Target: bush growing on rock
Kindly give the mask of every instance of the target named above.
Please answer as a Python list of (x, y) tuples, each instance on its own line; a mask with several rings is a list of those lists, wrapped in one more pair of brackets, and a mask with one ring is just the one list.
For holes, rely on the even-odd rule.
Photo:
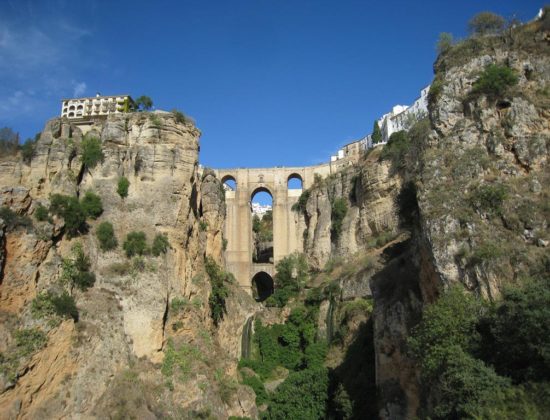
[(82, 290), (85, 290), (94, 285), (95, 281), (95, 274), (89, 271), (91, 266), (90, 258), (84, 253), (81, 243), (76, 243), (72, 249), (72, 256), (68, 258), (63, 259), (62, 272), (62, 276), (61, 278), (64, 283), (68, 283), (71, 287), (75, 286)]
[(154, 256), (158, 256), (167, 252), (170, 246), (169, 245), (168, 237), (164, 234), (157, 234), (154, 239), (153, 244), (151, 249), (152, 253)]
[(65, 222), (65, 229), (69, 236), (76, 236), (77, 234), (86, 232), (87, 228), (86, 221), (86, 215), (80, 203), (76, 197), (67, 196), (59, 194), (55, 194), (51, 196), (50, 203), (50, 212), (53, 214), (63, 218)]
[(100, 162), (104, 159), (104, 156), (101, 147), (101, 142), (98, 138), (89, 136), (84, 138), (81, 143), (82, 157), (82, 161), (86, 168), (91, 169), (95, 167)]
[(88, 218), (89, 217), (95, 219), (102, 214), (103, 210), (101, 199), (98, 195), (91, 191), (87, 191), (81, 201), (81, 205), (82, 209)]
[(472, 90), (472, 94), (484, 94), (492, 98), (497, 98), (503, 96), (508, 90), (511, 87), (518, 83), (518, 78), (515, 72), (509, 66), (502, 66), (494, 64), (490, 64), (485, 69), (478, 79), (473, 85)]
[(336, 241), (340, 236), (342, 228), (342, 223), (344, 218), (347, 213), (348, 208), (347, 203), (345, 199), (340, 197), (333, 200), (331, 204), (331, 240)]
[(229, 294), (229, 290), (226, 283), (233, 283), (233, 276), (229, 273), (221, 269), (211, 257), (207, 257), (205, 264), (206, 271), (209, 277), (212, 289), (212, 292), (209, 298), (209, 303), (212, 319), (216, 327), (222, 319), (226, 311), (226, 305), (225, 301)]
[(123, 249), (125, 250), (127, 257), (131, 257), (135, 255), (145, 255), (148, 251), (146, 234), (141, 231), (133, 231), (128, 234), (125, 241), (123, 245)]
[(491, 12), (482, 12), (475, 15), (468, 23), (468, 27), (471, 34), (476, 35), (482, 35), (497, 34), (501, 32), (505, 28), (506, 22), (503, 17), (498, 15)]
[(23, 227), (28, 228), (32, 227), (32, 221), (26, 216), (21, 216), (16, 213), (7, 207), (0, 207), (0, 219), (2, 219), (6, 225), (8, 231), (14, 230), (19, 227)]
[(440, 33), (439, 38), (437, 44), (437, 52), (438, 54), (442, 54), (449, 50), (453, 45), (453, 38), (452, 34), (444, 32), (445, 33)]
[(171, 111), (175, 118), (176, 122), (183, 124), (192, 124), (194, 123), (193, 119), (189, 117), (180, 111), (176, 109), (174, 109)]
[(125, 198), (128, 196), (128, 192), (130, 183), (128, 179), (123, 176), (119, 178), (117, 186), (117, 192), (121, 198)]
[(31, 303), (31, 312), (34, 318), (39, 318), (50, 317), (56, 315), (65, 318), (71, 318), (76, 321), (78, 320), (78, 310), (75, 303), (74, 298), (65, 291), (61, 294), (55, 294), (49, 291), (40, 293)]
[(40, 204), (36, 209), (34, 215), (36, 219), (37, 220), (42, 222), (50, 220), (49, 219), (49, 213), (47, 208)]
[(35, 140), (28, 138), (21, 147), (21, 151), (23, 160), (27, 164), (31, 162), (32, 159), (35, 155), (35, 148), (36, 144)]
[(100, 248), (104, 251), (108, 251), (116, 248), (118, 244), (117, 239), (115, 235), (113, 225), (109, 222), (105, 221), (98, 226), (96, 231), (96, 235), (100, 243)]

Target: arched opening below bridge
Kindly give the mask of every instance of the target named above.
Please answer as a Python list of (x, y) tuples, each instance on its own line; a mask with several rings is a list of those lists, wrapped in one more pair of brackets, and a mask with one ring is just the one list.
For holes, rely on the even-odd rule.
[(273, 211), (272, 213), (273, 203), (272, 196), (270, 191), (264, 187), (255, 189), (251, 196), (252, 228), (253, 249), (252, 256), (253, 263), (273, 263)]
[(227, 175), (222, 178), (222, 182), (224, 190), (227, 191), (236, 191), (237, 187), (237, 185), (236, 181), (234, 177), (229, 175)]
[(292, 190), (299, 190), (303, 189), (303, 182), (302, 177), (298, 174), (295, 173), (290, 175), (289, 176), (287, 180), (287, 189)]
[(252, 286), (254, 299), (259, 302), (262, 302), (272, 295), (274, 290), (274, 283), (272, 278), (267, 272), (259, 271), (252, 279)]

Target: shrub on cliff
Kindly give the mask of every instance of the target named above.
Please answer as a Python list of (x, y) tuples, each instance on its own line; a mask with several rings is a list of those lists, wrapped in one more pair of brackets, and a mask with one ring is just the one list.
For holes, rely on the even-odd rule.
[(36, 219), (36, 220), (44, 222), (49, 220), (49, 213), (47, 208), (40, 204), (36, 209), (34, 215)]
[(501, 16), (487, 11), (476, 14), (468, 23), (468, 28), (471, 34), (476, 35), (483, 35), (496, 34), (500, 33), (504, 29), (506, 25), (506, 20)]
[(98, 226), (96, 231), (96, 235), (100, 243), (100, 248), (104, 251), (112, 250), (117, 247), (118, 243), (117, 239), (115, 235), (113, 225), (109, 222), (105, 221)]
[(82, 156), (82, 161), (85, 166), (89, 169), (93, 168), (100, 162), (104, 159), (104, 156), (101, 147), (101, 141), (95, 137), (88, 136), (83, 139), (81, 144)]
[(50, 199), (50, 212), (53, 214), (63, 218), (65, 222), (65, 229), (69, 236), (74, 236), (79, 233), (83, 233), (87, 231), (86, 215), (80, 203), (76, 197), (67, 196), (59, 194), (53, 194)]
[(102, 214), (103, 210), (101, 199), (98, 195), (91, 191), (87, 191), (81, 201), (81, 205), (82, 209), (88, 218), (89, 217), (95, 219)]
[(207, 257), (205, 264), (206, 271), (209, 277), (212, 289), (209, 299), (209, 303), (211, 314), (215, 326), (217, 326), (222, 319), (226, 311), (226, 303), (225, 301), (229, 294), (229, 290), (226, 284), (233, 282), (233, 278), (231, 274), (221, 269), (211, 257)]
[(484, 70), (478, 79), (473, 85), (471, 93), (474, 95), (484, 94), (492, 98), (497, 98), (503, 96), (508, 90), (511, 87), (518, 83), (518, 78), (515, 72), (507, 66), (502, 66), (494, 64), (489, 64)]
[(127, 257), (131, 257), (135, 255), (142, 255), (147, 253), (148, 251), (146, 235), (143, 231), (133, 231), (128, 234), (125, 241), (123, 245), (123, 249), (125, 250)]
[(157, 234), (154, 239), (152, 244), (151, 251), (154, 256), (158, 256), (167, 252), (170, 246), (169, 244), (168, 237), (164, 234)]
[(74, 298), (65, 291), (59, 295), (49, 291), (48, 291), (39, 294), (31, 303), (31, 312), (34, 318), (38, 318), (51, 317), (56, 315), (63, 318), (71, 318), (76, 321), (78, 320), (78, 310), (75, 303)]
[(117, 192), (121, 198), (126, 198), (128, 195), (128, 191), (130, 183), (128, 179), (123, 176), (119, 178), (117, 186)]
[(32, 138), (31, 140), (30, 138), (25, 141), (21, 147), (21, 151), (23, 160), (26, 163), (30, 163), (32, 159), (35, 155), (35, 147), (36, 143)]
[(23, 216), (19, 215), (13, 211), (8, 207), (0, 207), (0, 219), (2, 219), (6, 225), (7, 230), (10, 231), (20, 227), (28, 228), (32, 227), (32, 222), (28, 216)]
[(174, 109), (171, 111), (175, 118), (176, 122), (183, 124), (192, 124), (194, 123), (193, 119), (180, 111), (176, 109)]
[(82, 244), (76, 243), (73, 247), (71, 256), (63, 259), (62, 268), (62, 274), (61, 278), (62, 282), (67, 284), (71, 287), (75, 286), (82, 290), (86, 290), (94, 285), (95, 281), (95, 273), (90, 272), (91, 264), (89, 257), (83, 252)]
[(332, 201), (331, 206), (331, 240), (335, 241), (339, 239), (342, 229), (342, 223), (344, 218), (347, 213), (348, 208), (346, 200), (343, 198), (337, 198)]

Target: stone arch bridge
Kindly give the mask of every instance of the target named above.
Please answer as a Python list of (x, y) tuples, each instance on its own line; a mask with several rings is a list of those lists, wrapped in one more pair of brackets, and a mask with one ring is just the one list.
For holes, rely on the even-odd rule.
[[(284, 257), (294, 252), (303, 250), (303, 231), (306, 226), (301, 226), (298, 218), (291, 208), (299, 199), (303, 189), (288, 189), (288, 182), (289, 178), (299, 178), (302, 182), (302, 188), (307, 189), (313, 184), (315, 176), (325, 177), (350, 164), (350, 161), (336, 161), (315, 166), (301, 167), (214, 169), (217, 177), (224, 183), (230, 180), (235, 182), (235, 189), (225, 191), (225, 198), (227, 211), (223, 237), (228, 241), (225, 256), (226, 269), (235, 276), (240, 286), (252, 294), (253, 280), (259, 273), (267, 273), (271, 279), (275, 274), (275, 264)], [(267, 192), (272, 196), (273, 205), (273, 263), (253, 263), (253, 240), (251, 202), (254, 195), (261, 191)]]

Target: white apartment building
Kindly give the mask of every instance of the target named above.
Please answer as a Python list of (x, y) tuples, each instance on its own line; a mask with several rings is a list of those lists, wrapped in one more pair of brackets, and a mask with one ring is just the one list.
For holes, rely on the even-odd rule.
[(428, 86), (421, 90), (420, 96), (411, 106), (403, 105), (397, 105), (392, 108), (392, 111), (382, 116), (378, 121), (382, 136), (383, 142), (387, 142), (393, 133), (403, 130), (408, 130), (414, 123), (427, 115), (428, 95), (430, 86)]
[(374, 147), (385, 145), (388, 141), (391, 134), (403, 130), (407, 130), (411, 128), (413, 124), (427, 115), (428, 96), (430, 85), (421, 90), (420, 96), (411, 106), (403, 105), (397, 105), (393, 107), (391, 112), (383, 115), (378, 121), (382, 136), (382, 141), (376, 144), (372, 143), (372, 133), (358, 140), (346, 145), (337, 152), (337, 154), (330, 157), (330, 162), (336, 162), (345, 159), (352, 161), (358, 158), (361, 151), (368, 150)]
[(251, 205), (251, 210), (253, 214), (253, 215), (257, 215), (261, 220), (263, 217), (267, 212), (272, 210), (272, 206), (270, 205), (260, 205), (262, 204), (252, 202)]
[(97, 116), (105, 116), (114, 113), (122, 113), (134, 110), (134, 103), (130, 95), (101, 96), (99, 93), (94, 97), (76, 98), (66, 99), (62, 99), (61, 117), (66, 117), (70, 119), (79, 119)]

